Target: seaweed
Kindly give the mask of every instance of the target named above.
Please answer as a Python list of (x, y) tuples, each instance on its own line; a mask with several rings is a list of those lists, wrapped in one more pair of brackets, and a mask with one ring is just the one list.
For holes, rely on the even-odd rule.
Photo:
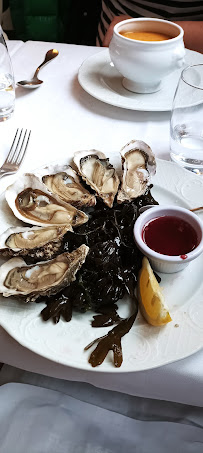
[[(139, 214), (139, 208), (148, 204), (158, 204), (153, 198), (151, 194), (151, 185), (143, 196), (139, 197), (134, 201), (121, 204), (114, 203), (113, 209), (108, 207), (102, 202), (98, 200), (95, 207), (89, 209), (89, 221), (79, 227), (73, 232), (68, 231), (64, 237), (63, 250), (71, 252), (82, 244), (88, 245), (90, 249), (85, 262), (79, 272), (77, 273), (76, 280), (54, 297), (41, 299), (48, 305), (42, 310), (42, 316), (45, 321), (52, 318), (55, 323), (58, 322), (61, 316), (67, 321), (71, 320), (72, 310), (83, 312), (88, 310), (92, 310), (104, 316), (100, 320), (105, 318), (107, 325), (111, 325), (119, 317), (115, 313), (115, 303), (122, 298), (127, 293), (133, 298), (137, 280), (137, 276), (142, 263), (142, 255), (135, 244), (133, 236), (133, 226)], [(114, 314), (108, 318), (108, 315), (101, 311), (108, 306), (113, 308), (114, 303)], [(98, 316), (93, 323), (94, 327), (98, 321)]]
[(94, 367), (101, 365), (105, 359), (109, 351), (113, 350), (114, 362), (115, 367), (120, 367), (122, 363), (123, 359), (122, 351), (121, 338), (128, 333), (132, 326), (136, 318), (138, 311), (138, 303), (135, 297), (135, 310), (133, 314), (128, 318), (121, 320), (118, 325), (108, 332), (105, 336), (98, 338), (94, 340), (88, 345), (84, 349), (85, 351), (92, 347), (96, 343), (98, 343), (95, 349), (91, 354), (89, 358), (89, 363)]
[(114, 324), (120, 321), (121, 321), (121, 319), (117, 312), (118, 306), (115, 304), (110, 305), (112, 306), (101, 306), (97, 311), (98, 314), (94, 315), (91, 323), (92, 327), (106, 327)]
[[(96, 347), (89, 357), (89, 362), (93, 368), (101, 364), (111, 349), (113, 353), (115, 367), (120, 367), (123, 359), (121, 341), (122, 337), (128, 333), (137, 317), (138, 305), (135, 293), (138, 273), (141, 267), (142, 259), (142, 254), (137, 247), (134, 241), (133, 232), (134, 223), (139, 215), (139, 209), (143, 206), (150, 204), (158, 204), (151, 194), (151, 185), (145, 194), (133, 201), (120, 204), (114, 203), (113, 209), (108, 207), (98, 200), (95, 207), (88, 210), (89, 219), (87, 223), (80, 226), (73, 232), (68, 231), (64, 237), (63, 250), (71, 252), (83, 244), (89, 245), (89, 252), (85, 262), (76, 275), (76, 280), (56, 295), (38, 300), (46, 303), (46, 307), (42, 310), (41, 315), (44, 321), (51, 319), (57, 324), (62, 316), (67, 323), (71, 320), (73, 311), (84, 312), (91, 309), (94, 314), (91, 324), (94, 328), (114, 326), (105, 336), (96, 339), (84, 349), (87, 350), (97, 343)], [(122, 299), (127, 292), (135, 307), (134, 313), (128, 318), (122, 319), (117, 312), (118, 307), (116, 302)]]

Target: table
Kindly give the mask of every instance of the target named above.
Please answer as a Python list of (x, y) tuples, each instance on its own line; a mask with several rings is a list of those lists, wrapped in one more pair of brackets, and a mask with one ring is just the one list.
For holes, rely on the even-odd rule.
[[(16, 87), (16, 106), (14, 115), (10, 120), (0, 124), (1, 141), (0, 146), (0, 164), (4, 160), (9, 148), (12, 138), (17, 127), (26, 127), (33, 129), (27, 155), (20, 171), (22, 172), (33, 169), (50, 161), (59, 159), (77, 150), (95, 148), (108, 153), (108, 150), (118, 152), (122, 146), (132, 139), (140, 139), (146, 141), (151, 147), (157, 157), (169, 160), (169, 112), (153, 113), (130, 111), (114, 107), (98, 101), (83, 91), (77, 80), (78, 69), (83, 60), (97, 52), (103, 52), (100, 48), (53, 43), (35, 42), (8, 41), (8, 47), (11, 55), (16, 81), (31, 77), (39, 64), (43, 61), (46, 51), (55, 47), (59, 50), (59, 55), (51, 64), (46, 66), (40, 73), (40, 77), (45, 82), (39, 89), (31, 91)], [(202, 383), (203, 379), (203, 351), (188, 358), (160, 368), (144, 372), (121, 374), (87, 372), (65, 367), (44, 359), (24, 348), (16, 342), (1, 328), (0, 333), (0, 361), (22, 369), (61, 379), (90, 383), (103, 389), (113, 390), (132, 395), (189, 404), (202, 407), (203, 403)], [(0, 181), (0, 192), (4, 190), (15, 177), (10, 176)]]

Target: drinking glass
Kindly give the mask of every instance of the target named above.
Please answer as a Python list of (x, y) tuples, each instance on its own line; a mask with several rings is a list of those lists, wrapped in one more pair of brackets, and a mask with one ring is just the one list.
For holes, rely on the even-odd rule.
[(1, 26), (0, 27), (0, 121), (4, 121), (10, 117), (14, 110), (15, 100), (15, 85), (13, 72), (11, 60), (8, 51)]
[(172, 160), (178, 164), (195, 173), (200, 175), (203, 174), (203, 64), (189, 65), (182, 71), (174, 97), (171, 114), (170, 131), (170, 145), (171, 151), (170, 155)]

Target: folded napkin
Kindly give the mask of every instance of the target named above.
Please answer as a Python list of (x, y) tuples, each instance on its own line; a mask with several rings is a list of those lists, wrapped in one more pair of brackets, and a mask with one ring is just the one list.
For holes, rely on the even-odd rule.
[(203, 427), (179, 423), (156, 421), (139, 421), (112, 411), (97, 407), (92, 404), (85, 403), (59, 392), (26, 384), (12, 383), (0, 386), (0, 435), (1, 453), (107, 453), (136, 453), (155, 453), (182, 453), (203, 453)]

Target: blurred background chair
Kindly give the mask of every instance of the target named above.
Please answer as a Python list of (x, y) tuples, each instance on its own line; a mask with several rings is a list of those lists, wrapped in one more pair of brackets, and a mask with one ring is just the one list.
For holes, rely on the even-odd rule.
[(19, 39), (25, 41), (29, 40), (61, 42), (68, 43), (86, 45), (95, 45), (96, 41), (97, 28), (99, 20), (101, 7), (101, 0), (43, 0), (7, 0), (3, 2), (3, 8), (9, 8), (12, 26), (13, 29), (6, 31), (10, 39)]
[(0, 24), (2, 27), (5, 40), (6, 39), (8, 39), (8, 37), (5, 31), (6, 30), (12, 30), (13, 28), (13, 27), (10, 14), (9, 4), (9, 0), (0, 0)]

